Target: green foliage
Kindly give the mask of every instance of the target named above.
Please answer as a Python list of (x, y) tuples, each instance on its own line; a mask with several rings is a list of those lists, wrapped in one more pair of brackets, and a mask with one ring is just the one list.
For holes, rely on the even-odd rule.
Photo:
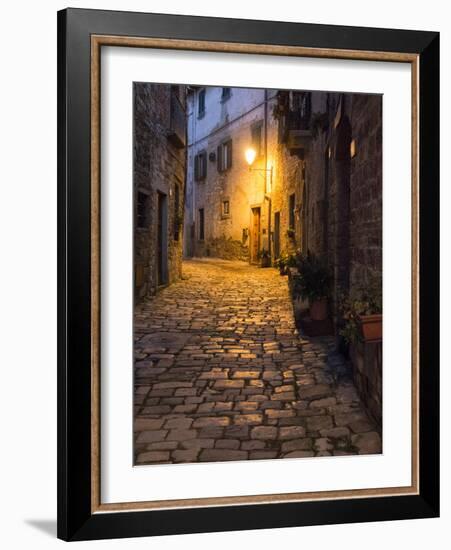
[(298, 253), (296, 257), (296, 263), (299, 273), (294, 277), (293, 286), (293, 294), (297, 297), (304, 299), (308, 299), (310, 302), (324, 298), (329, 296), (330, 292), (331, 277), (330, 272), (324, 260), (316, 256), (308, 251), (306, 255)]
[(281, 272), (285, 272), (287, 268), (292, 267), (296, 267), (296, 256), (293, 254), (289, 254), (285, 252), (282, 252), (279, 257), (279, 258), (275, 260), (275, 267), (279, 268)]
[(380, 278), (373, 277), (369, 280), (367, 285), (360, 287), (348, 295), (342, 295), (339, 299), (339, 311), (341, 316), (344, 321), (344, 325), (339, 334), (349, 343), (355, 343), (362, 340), (360, 317), (368, 315), (378, 314), (382, 314), (382, 284)]

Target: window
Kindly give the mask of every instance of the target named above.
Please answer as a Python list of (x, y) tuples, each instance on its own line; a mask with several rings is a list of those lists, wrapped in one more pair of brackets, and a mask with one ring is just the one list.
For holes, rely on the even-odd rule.
[(180, 205), (180, 189), (178, 184), (175, 184), (174, 193), (174, 200), (173, 207), (174, 205), (173, 222), (173, 236), (174, 240), (178, 241), (179, 237), (180, 229), (182, 221), (181, 222)]
[(195, 156), (194, 161), (194, 177), (196, 181), (201, 181), (206, 179), (207, 173), (207, 156), (205, 151), (202, 151)]
[(231, 88), (229, 87), (224, 87), (222, 88), (221, 101), (223, 102), (227, 100), (231, 97)]
[(230, 201), (228, 200), (223, 200), (222, 203), (222, 216), (225, 217), (229, 216), (230, 214)]
[(149, 196), (146, 192), (138, 191), (137, 198), (137, 210), (136, 227), (142, 229), (146, 229), (149, 224)]
[(218, 172), (223, 172), (231, 168), (232, 164), (232, 140), (228, 140), (219, 145), (217, 149), (217, 166)]
[(203, 241), (204, 239), (205, 234), (204, 231), (204, 225), (205, 221), (204, 216), (204, 209), (202, 208), (200, 209), (199, 210), (199, 216), (198, 220), (199, 226), (199, 240)]
[(201, 118), (205, 115), (205, 101), (206, 91), (205, 89), (201, 89), (198, 94), (198, 117)]
[(256, 156), (259, 157), (263, 154), (262, 141), (262, 121), (259, 122), (252, 125), (251, 130), (252, 146), (256, 152)]
[(294, 229), (295, 227), (295, 195), (294, 193), (289, 196), (289, 229)]

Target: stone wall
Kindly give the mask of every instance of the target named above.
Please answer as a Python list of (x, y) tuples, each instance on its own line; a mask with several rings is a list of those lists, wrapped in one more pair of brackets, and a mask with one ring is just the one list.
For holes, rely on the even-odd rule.
[(333, 275), (335, 297), (341, 292), (352, 291), (368, 282), (371, 277), (381, 277), (382, 271), (382, 96), (359, 94), (333, 94), (317, 93), (325, 97), (324, 101), (317, 103), (322, 105), (324, 118), (328, 122), (323, 129), (314, 129), (306, 156), (306, 173), (302, 207), (303, 213), (303, 251), (309, 250), (326, 258)]
[[(271, 192), (272, 208), (272, 261), (276, 260), (276, 252), (275, 217), (278, 212), (280, 221), (279, 240), (280, 255), (287, 254), (293, 254), (302, 246), (301, 237), (301, 214), (299, 209), (302, 199), (302, 195), (304, 172), (304, 163), (298, 156), (290, 154), (285, 145), (279, 142), (277, 129), (278, 123), (277, 119), (271, 114), (269, 122), (268, 151), (269, 161), (273, 167), (273, 183)], [(290, 227), (290, 195), (295, 195), (296, 213), (294, 227)], [(287, 232), (292, 229), (296, 230), (294, 235)], [(270, 114), (273, 109), (269, 108)]]
[(350, 225), (351, 239), (350, 246), (351, 252), (350, 263), (350, 285), (352, 289), (368, 281), (372, 277), (382, 277), (382, 100), (381, 96), (356, 95), (352, 95), (352, 101), (350, 117), (352, 128), (352, 137), (355, 141), (355, 156), (351, 159)]
[(378, 426), (382, 427), (382, 343), (356, 343), (351, 346), (350, 351), (350, 357), (352, 362), (354, 383), (365, 407), (370, 416)]
[[(181, 144), (173, 141), (174, 114), (170, 110), (175, 93), (179, 99), (181, 107), (185, 106), (185, 87), (145, 83), (134, 83), (134, 223), (135, 297), (137, 301), (147, 295), (155, 293), (160, 285), (170, 284), (181, 277), (186, 156), (186, 148)], [(162, 245), (164, 249), (164, 275), (160, 281), (158, 266), (158, 205), (159, 195), (166, 206), (162, 208), (166, 211)], [(183, 125), (186, 118), (183, 113)], [(178, 194), (178, 209), (176, 203)]]

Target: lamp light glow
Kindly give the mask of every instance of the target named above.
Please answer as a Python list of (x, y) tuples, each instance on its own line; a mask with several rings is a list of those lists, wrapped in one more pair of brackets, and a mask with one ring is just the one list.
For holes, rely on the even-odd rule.
[(256, 156), (256, 151), (252, 148), (248, 148), (245, 152), (245, 157), (248, 164), (250, 166), (254, 163)]

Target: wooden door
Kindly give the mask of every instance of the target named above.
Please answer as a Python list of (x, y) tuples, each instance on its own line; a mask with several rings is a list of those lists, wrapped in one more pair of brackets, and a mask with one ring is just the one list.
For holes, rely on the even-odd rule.
[(251, 263), (258, 263), (259, 259), (260, 243), (260, 207), (255, 207), (257, 208), (252, 208), (251, 231)]

